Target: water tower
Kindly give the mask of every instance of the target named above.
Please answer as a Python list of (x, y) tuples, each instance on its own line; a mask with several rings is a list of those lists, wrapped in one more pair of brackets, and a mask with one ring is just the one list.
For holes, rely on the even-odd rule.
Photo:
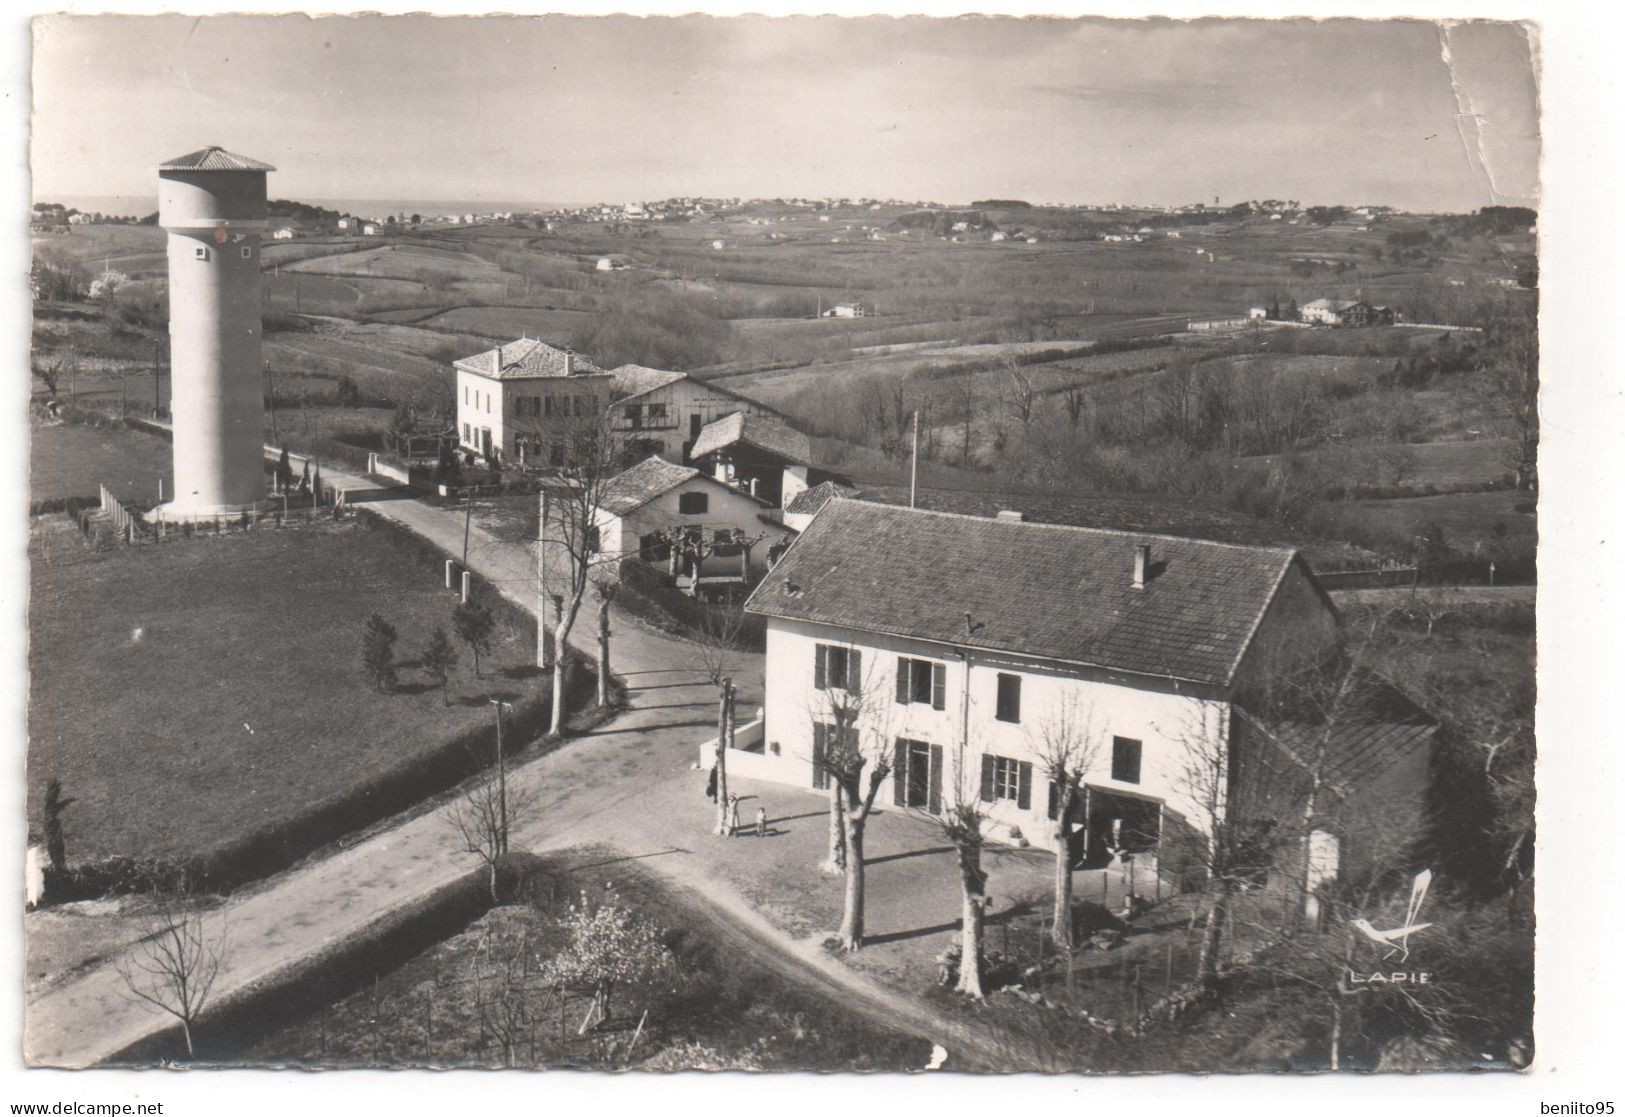
[(266, 174), (276, 168), (214, 146), (163, 162), (159, 168), (159, 224), (166, 230), (169, 285), (174, 494), (161, 511), (167, 518), (197, 518), (240, 513), (256, 507), (265, 496), (263, 429), (264, 414), (261, 301), (260, 235), (267, 223)]

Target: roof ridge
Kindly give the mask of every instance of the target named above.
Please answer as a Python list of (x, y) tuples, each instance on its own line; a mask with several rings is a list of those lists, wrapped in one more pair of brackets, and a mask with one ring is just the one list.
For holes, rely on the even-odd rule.
[(865, 505), (894, 511), (987, 523), (1013, 524), (1022, 527), (1142, 538), (1163, 539), (1212, 547), (1228, 548), (1250, 552), (1266, 552), (1295, 555), (1301, 553), (1297, 547), (1284, 544), (1245, 544), (1160, 532), (1138, 531), (1120, 528), (1093, 527), (1088, 525), (1062, 524), (1031, 520), (1007, 521), (988, 516), (898, 505), (861, 498), (850, 498), (849, 503)]

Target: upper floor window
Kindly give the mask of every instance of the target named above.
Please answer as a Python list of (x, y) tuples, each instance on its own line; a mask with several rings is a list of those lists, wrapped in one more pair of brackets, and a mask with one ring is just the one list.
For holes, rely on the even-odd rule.
[(706, 514), (708, 510), (708, 494), (703, 492), (687, 492), (679, 495), (679, 513), (686, 515)]
[(1021, 703), (1021, 676), (1001, 673), (997, 675), (996, 720), (1018, 724), (1021, 719), (1020, 713)]
[(896, 685), (896, 701), (900, 704), (920, 703), (929, 705), (938, 710), (945, 709), (945, 664), (899, 656)]
[(1112, 750), (1111, 778), (1116, 781), (1139, 784), (1141, 777), (1142, 743), (1138, 740), (1114, 736)]
[(861, 691), (861, 654), (860, 650), (831, 645), (819, 644), (815, 646), (815, 675), (814, 684), (817, 689), (841, 689), (853, 692)]
[(663, 403), (648, 403), (647, 408), (647, 416), (648, 422), (652, 426), (664, 423), (667, 419), (667, 405)]
[(633, 429), (639, 429), (642, 425), (642, 419), (643, 409), (641, 404), (628, 404), (624, 406), (624, 413), (629, 426)]

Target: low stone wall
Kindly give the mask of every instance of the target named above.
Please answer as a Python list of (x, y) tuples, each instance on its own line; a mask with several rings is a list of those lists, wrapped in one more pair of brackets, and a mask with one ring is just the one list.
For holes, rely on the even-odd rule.
[[(728, 776), (797, 785), (802, 782), (795, 769), (782, 757), (766, 752), (764, 746), (765, 719), (759, 716), (735, 727), (733, 745), (727, 750), (726, 761)], [(698, 745), (698, 766), (702, 769), (709, 769), (715, 761), (716, 737), (712, 736)]]

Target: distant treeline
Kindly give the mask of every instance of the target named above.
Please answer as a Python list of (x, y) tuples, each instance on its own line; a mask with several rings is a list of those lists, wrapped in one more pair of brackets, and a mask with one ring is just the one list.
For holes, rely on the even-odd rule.
[(1023, 200), (1005, 199), (984, 199), (971, 202), (973, 208), (998, 209), (1032, 209), (1031, 203)]
[(280, 218), (295, 218), (307, 220), (336, 220), (342, 215), (337, 211), (296, 201), (280, 199), (274, 199), (267, 202), (268, 216)]
[(1455, 235), (1503, 235), (1521, 231), (1536, 224), (1537, 214), (1533, 208), (1510, 206), (1487, 206), (1469, 216), (1448, 216), (1433, 219), (1438, 223), (1445, 224)]

